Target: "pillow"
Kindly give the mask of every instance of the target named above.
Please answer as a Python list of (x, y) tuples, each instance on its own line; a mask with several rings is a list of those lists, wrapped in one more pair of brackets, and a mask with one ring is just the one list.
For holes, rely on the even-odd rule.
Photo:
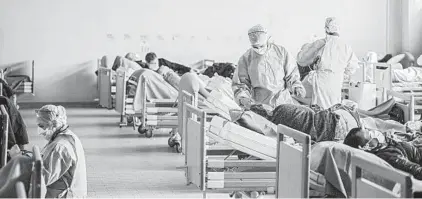
[(276, 137), (277, 133), (277, 126), (273, 123), (261, 116), (251, 111), (231, 110), (230, 111), (230, 115), (232, 122), (235, 122), (241, 126), (248, 129), (263, 135), (272, 137)]
[(102, 57), (100, 63), (101, 61), (100, 66), (100, 67), (109, 68), (113, 67), (112, 66), (111, 62), (110, 61), (110, 57), (105, 55), (105, 56)]
[(420, 58), (417, 59), (417, 65), (422, 66), (422, 55), (418, 57)]
[(391, 64), (398, 63), (402, 60), (404, 59), (405, 55), (406, 54), (400, 54), (398, 55), (397, 55), (393, 57), (387, 61), (387, 64)]
[(258, 133), (264, 135), (263, 131), (260, 126), (256, 123), (253, 117), (253, 115), (248, 112), (243, 112), (243, 114), (239, 115), (239, 118), (235, 121), (233, 121), (241, 126), (246, 128), (250, 130)]

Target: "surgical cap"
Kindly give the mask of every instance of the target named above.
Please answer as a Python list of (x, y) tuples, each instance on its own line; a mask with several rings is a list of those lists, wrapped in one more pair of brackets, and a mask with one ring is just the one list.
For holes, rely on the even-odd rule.
[(267, 31), (263, 26), (258, 24), (249, 29), (248, 33), (249, 39), (252, 45), (261, 45), (266, 43), (267, 41)]
[(62, 106), (48, 105), (46, 105), (44, 106), (38, 110), (36, 110), (38, 117), (47, 122), (51, 122), (53, 123), (65, 125), (67, 124), (67, 120), (66, 111), (64, 107)]
[(338, 33), (339, 31), (338, 22), (337, 24), (337, 19), (334, 17), (330, 17), (326, 19), (325, 25), (325, 29), (327, 33)]

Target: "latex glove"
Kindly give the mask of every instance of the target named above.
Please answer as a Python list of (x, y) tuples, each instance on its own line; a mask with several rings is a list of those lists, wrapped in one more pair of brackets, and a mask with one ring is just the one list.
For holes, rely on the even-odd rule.
[(303, 88), (299, 87), (296, 87), (294, 90), (294, 95), (296, 95), (296, 96), (301, 98), (305, 98), (306, 94), (306, 92)]
[(243, 97), (239, 99), (240, 105), (248, 109), (250, 109), (251, 105), (253, 104), (253, 100), (249, 98)]
[(9, 151), (10, 157), (13, 158), (21, 154), (21, 151), (18, 145), (15, 144)]

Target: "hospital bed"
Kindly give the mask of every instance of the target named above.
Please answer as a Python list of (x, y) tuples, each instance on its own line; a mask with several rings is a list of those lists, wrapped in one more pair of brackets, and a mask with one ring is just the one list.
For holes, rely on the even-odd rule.
[(97, 82), (97, 87), (99, 95), (99, 106), (111, 109), (115, 107), (115, 103), (116, 87), (115, 81), (113, 81), (113, 73), (112, 69), (102, 65), (102, 59), (98, 59), (97, 62), (97, 69), (98, 73)]
[[(376, 165), (368, 159), (363, 158), (356, 156), (352, 156), (352, 198), (413, 198), (413, 194), (412, 177), (410, 174), (394, 169), (383, 167)], [(390, 190), (382, 186), (367, 179), (363, 175), (363, 171), (369, 172), (392, 182), (396, 182), (400, 187), (399, 193), (397, 193), (393, 190)]]
[[(102, 63), (101, 59), (97, 59), (97, 66), (98, 76), (97, 81), (99, 96), (99, 103), (101, 107), (105, 107), (111, 109), (111, 108), (115, 108), (116, 104), (116, 96), (117, 88), (116, 81), (113, 81), (113, 73), (112, 69), (107, 68), (107, 66), (103, 66)], [(212, 60), (204, 59), (190, 65), (191, 68), (195, 68), (196, 69), (201, 73), (207, 69), (209, 67), (213, 65), (214, 61)]]
[[(181, 108), (182, 112), (178, 116), (178, 131), (182, 134), (182, 138), (181, 142), (182, 146), (182, 151), (183, 155), (185, 153), (186, 143), (186, 139), (184, 139), (187, 135), (185, 127), (187, 124), (185, 119), (197, 116), (184, 109), (185, 104), (192, 106), (207, 113), (207, 116), (205, 121), (205, 125), (208, 126), (213, 116), (218, 115), (227, 118), (231, 117), (224, 112), (218, 109), (220, 108), (213, 105), (206, 100), (202, 101), (198, 100), (199, 93), (193, 93), (193, 95), (184, 90), (180, 91), (182, 95), (182, 99), (178, 104)], [(227, 151), (234, 153), (231, 155), (239, 155), (241, 156), (246, 154), (237, 151), (233, 152), (233, 148), (225, 146), (217, 145), (218, 146), (213, 145), (209, 151), (214, 154), (220, 154), (222, 153), (226, 155)], [(211, 107), (218, 110), (213, 110)], [(209, 139), (209, 137), (206, 138)]]
[[(141, 92), (141, 101), (142, 107), (147, 107), (146, 109), (142, 109), (140, 113), (135, 113), (134, 108), (134, 98), (127, 98), (126, 89), (127, 82), (129, 77), (123, 72), (118, 72), (116, 80), (116, 105), (115, 107), (116, 111), (120, 113), (121, 119), (120, 126), (124, 126), (128, 124), (124, 122), (125, 115), (133, 118), (140, 117), (140, 126), (138, 127), (138, 131), (140, 134), (144, 134), (148, 137), (152, 136), (152, 128), (171, 128), (175, 129), (178, 125), (177, 118), (177, 114), (178, 110), (177, 105), (177, 99), (147, 99), (146, 92)], [(146, 80), (141, 76), (140, 81), (141, 91), (146, 91)], [(210, 61), (201, 61), (198, 66), (208, 65), (206, 64)], [(171, 115), (162, 115), (166, 113)], [(134, 121), (134, 128), (136, 124)]]
[[(146, 83), (145, 79), (141, 76), (141, 85), (137, 85), (142, 87), (141, 97), (142, 109), (139, 113), (134, 110), (134, 98), (127, 96), (126, 91), (127, 80), (128, 78), (124, 72), (117, 72), (116, 89), (116, 103), (115, 110), (120, 113), (121, 117), (120, 123), (120, 127), (128, 125), (124, 121), (124, 117), (131, 117), (135, 119), (135, 117), (140, 117), (140, 124), (137, 131), (141, 134), (145, 134), (146, 137), (152, 137), (152, 132), (153, 128), (176, 128), (178, 124), (177, 121), (177, 112), (178, 112), (176, 99), (148, 99), (145, 92), (146, 88)], [(163, 115), (163, 113), (172, 114), (170, 115)], [(133, 122), (135, 129), (136, 122)]]
[[(378, 191), (374, 190), (382, 186), (381, 190), (385, 192), (396, 192), (395, 182), (403, 183), (397, 177), (397, 170), (380, 158), (374, 155), (364, 151), (352, 148), (343, 144), (331, 142), (324, 142), (318, 143), (320, 148), (312, 147), (312, 150), (320, 150), (315, 153), (310, 153), (311, 149), (305, 134), (287, 129), (280, 131), (284, 127), (279, 125), (278, 128), (279, 134), (278, 143), (278, 160), (289, 160), (287, 161), (278, 161), (276, 198), (306, 198), (315, 193), (314, 190), (320, 193), (330, 190), (328, 193), (332, 193), (332, 189), (338, 189), (338, 193), (347, 195), (350, 191), (350, 195), (360, 198), (375, 198), (375, 196), (386, 198), (391, 198), (386, 195), (372, 195)], [(301, 140), (301, 147), (284, 141), (284, 135), (289, 135), (297, 141)], [(325, 176), (317, 171), (325, 171)], [(403, 193), (408, 187), (400, 189)], [(310, 167), (311, 160), (314, 165)], [(376, 184), (380, 186), (370, 187)], [(372, 181), (363, 180), (364, 178)], [(398, 173), (404, 173), (399, 171)]]
[[(233, 159), (233, 155), (236, 148), (232, 147), (236, 143), (228, 144), (226, 146), (212, 147), (206, 145), (205, 140), (206, 135), (220, 143), (227, 143), (225, 140), (211, 133), (212, 125), (208, 128), (206, 127), (207, 113), (186, 103), (184, 106), (184, 119), (186, 135), (185, 158), (185, 164), (187, 184), (193, 184), (199, 187), (203, 192), (204, 199), (209, 191), (264, 191), (273, 192), (275, 185), (275, 172), (246, 172), (227, 171), (230, 167), (235, 167), (243, 169), (247, 169), (251, 167), (256, 168), (274, 168), (276, 164), (275, 159), (263, 154), (255, 152), (252, 150), (237, 144), (238, 148), (248, 151), (256, 157), (263, 159), (261, 160), (241, 160)], [(268, 142), (275, 141), (270, 138), (260, 137)], [(219, 120), (217, 115), (217, 119), (210, 122), (222, 122), (223, 119)], [(259, 135), (253, 132), (251, 133), (252, 139), (257, 138), (254, 134)], [(192, 117), (188, 117), (188, 112), (190, 113)], [(271, 151), (271, 147), (265, 148)], [(219, 153), (213, 153), (213, 151), (219, 151)], [(239, 132), (238, 137), (243, 133)], [(275, 145), (272, 150), (275, 152)]]
[(0, 156), (0, 168), (4, 167), (5, 166), (7, 162), (8, 145), (8, 141), (9, 123), (9, 116), (6, 110), (4, 105), (0, 105), (0, 119), (3, 127), (0, 131), (2, 133), (1, 140), (1, 144), (0, 142), (1, 147)]
[(405, 117), (405, 121), (415, 121), (415, 112), (422, 111), (422, 82), (393, 82), (393, 76), (394, 70), (391, 64), (381, 63), (374, 63), (374, 78), (376, 85), (377, 89), (382, 92), (383, 100), (384, 101), (391, 97), (402, 100), (399, 104), (403, 109), (407, 109)]
[[(26, 61), (9, 64), (7, 64), (0, 66), (0, 78), (4, 79), (14, 91), (18, 94), (23, 94), (28, 93), (34, 95), (34, 64), (35, 66), (34, 60), (30, 60), (32, 61)], [(26, 71), (29, 67), (32, 71)]]

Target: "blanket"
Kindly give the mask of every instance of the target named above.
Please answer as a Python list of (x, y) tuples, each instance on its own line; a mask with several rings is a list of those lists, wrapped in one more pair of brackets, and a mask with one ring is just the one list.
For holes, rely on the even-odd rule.
[[(134, 72), (130, 78), (133, 78), (129, 80), (131, 80), (137, 84), (131, 89), (137, 89), (134, 93), (134, 102), (133, 106), (135, 111), (139, 111), (142, 110), (142, 92), (145, 92), (147, 100), (154, 99), (177, 99), (178, 93), (177, 89), (171, 85), (165, 80), (163, 76), (151, 70), (145, 69), (141, 69)], [(141, 80), (143, 77), (146, 81), (146, 90), (143, 89), (141, 85)]]
[[(326, 184), (325, 188), (328, 195), (340, 197), (347, 197), (351, 196), (351, 187), (352, 173), (351, 158), (353, 155), (369, 159), (381, 167), (394, 168), (380, 158), (374, 155), (348, 146), (337, 142), (321, 142), (312, 146), (310, 168), (315, 171), (325, 176)], [(379, 184), (391, 190), (395, 187), (395, 183), (384, 180), (378, 177), (364, 172), (364, 177), (374, 181)]]
[(393, 70), (393, 74), (392, 81), (395, 82), (422, 82), (422, 67), (408, 67), (410, 68), (402, 69), (397, 69)]
[(223, 76), (216, 75), (209, 79), (209, 80), (206, 85), (206, 89), (213, 91), (217, 91), (227, 96), (232, 100), (234, 101), (234, 94), (231, 86), (232, 84), (232, 82), (230, 78), (223, 77)]
[[(282, 124), (298, 131), (306, 133), (310, 135), (312, 140), (317, 142), (324, 141), (331, 141), (338, 137), (345, 137), (343, 136), (336, 135), (339, 131), (338, 127), (341, 123), (340, 124), (341, 117), (339, 114), (335, 113), (336, 109), (332, 109), (316, 112), (312, 109), (308, 107), (289, 104), (284, 104), (275, 108), (270, 114), (265, 110), (255, 105), (251, 107), (251, 111), (259, 114), (265, 117), (270, 121), (275, 124)], [(345, 134), (349, 131), (345, 130), (341, 130), (346, 132), (339, 132)]]

